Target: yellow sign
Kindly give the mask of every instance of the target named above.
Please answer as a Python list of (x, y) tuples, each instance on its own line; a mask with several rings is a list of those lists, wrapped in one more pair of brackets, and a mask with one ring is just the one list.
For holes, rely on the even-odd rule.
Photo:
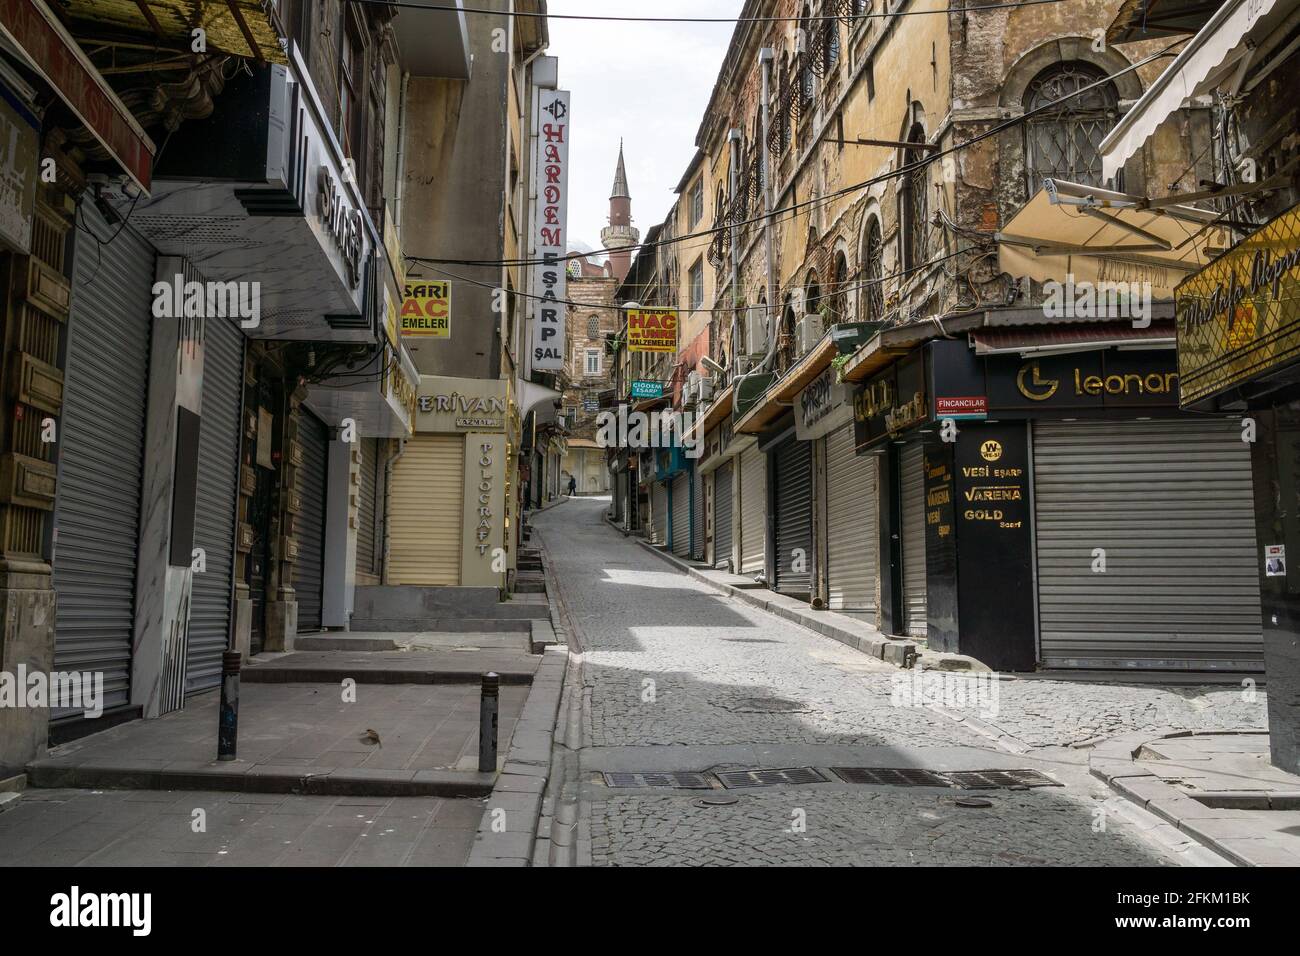
[(678, 314), (676, 309), (642, 309), (628, 311), (628, 332), (627, 347), (629, 352), (648, 352), (675, 353), (677, 349)]
[(1263, 226), (1225, 254), (1178, 286), (1175, 296), (1181, 401), (1184, 405), (1205, 399), (1233, 386), (1264, 376), (1300, 358), (1300, 207), (1294, 207)]
[(980, 447), (980, 451), (981, 457), (990, 462), (995, 462), (1001, 458), (1003, 449), (1001, 443), (994, 439), (990, 439), (983, 442)]
[(402, 336), (450, 338), (451, 298), (450, 282), (443, 280), (436, 281), (408, 282), (404, 284), (404, 297), (400, 317)]

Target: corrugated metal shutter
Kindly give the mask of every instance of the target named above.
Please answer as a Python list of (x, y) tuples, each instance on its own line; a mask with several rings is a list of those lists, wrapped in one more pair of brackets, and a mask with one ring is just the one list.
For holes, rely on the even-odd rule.
[(854, 426), (850, 423), (827, 436), (826, 500), (828, 608), (872, 613), (876, 609), (879, 547), (878, 541), (877, 456), (855, 454)]
[(766, 457), (755, 445), (751, 445), (740, 454), (741, 563), (739, 573), (753, 575), (763, 572), (765, 557), (766, 487)]
[[(1256, 669), (1262, 667), (1262, 642), (1250, 452), (1236, 420), (1036, 423), (1033, 431), (1041, 655), (1047, 666)], [(1105, 549), (1106, 571), (1092, 572), (1096, 548)]]
[(393, 584), (437, 586), (455, 586), (459, 584), (462, 541), (463, 482), (465, 451), (463, 438), (456, 435), (417, 434), (407, 441), (403, 453), (394, 466), (389, 504), (390, 521), (389, 573)]
[(666, 545), (668, 538), (668, 501), (667, 486), (665, 482), (655, 481), (651, 484), (652, 507), (651, 542), (658, 545)]
[(360, 457), (359, 470), (356, 547), (356, 571), (363, 574), (377, 574), (378, 542), (378, 470), (380, 466), (380, 440), (372, 438), (363, 438), (359, 443)]
[(670, 508), (671, 514), (670, 540), (673, 553), (683, 557), (688, 554), (690, 542), (690, 486), (688, 474), (682, 471), (672, 479)]
[(206, 572), (193, 576), (188, 644), (185, 669), (187, 693), (209, 689), (220, 684), (221, 656), (229, 642), (234, 566), (234, 523), (238, 490), (240, 450), (239, 424), (243, 375), (244, 337), (236, 322), (214, 318), (205, 323), (205, 339), (195, 529), (195, 546), (205, 549)]
[(326, 425), (304, 407), (299, 416), (298, 440), (302, 448), (304, 461), (297, 471), (297, 487), (302, 507), (294, 523), (294, 536), (299, 550), (294, 564), (293, 585), (298, 606), (297, 631), (303, 633), (319, 631), (322, 626), (324, 539), (329, 448), (329, 431)]
[[(131, 230), (106, 223), (92, 202), (82, 202), (78, 213), (86, 228), (105, 241), (99, 243), (79, 229), (76, 233), (69, 338), (60, 431), (53, 571), (56, 605), (55, 670), (103, 673), (104, 707), (115, 707), (129, 702), (151, 323), (151, 289), (154, 278), (155, 251)], [(82, 712), (57, 708), (56, 717)]]
[(691, 517), (691, 557), (697, 560), (703, 560), (705, 556), (705, 501), (704, 490), (705, 476), (692, 468), (691, 477), (692, 491), (693, 495)]
[(733, 508), (733, 492), (734, 460), (730, 460), (713, 471), (714, 490), (713, 495), (714, 510), (713, 519), (713, 562), (715, 566), (726, 566), (732, 554), (733, 532), (732, 528)]
[(907, 634), (920, 637), (926, 635), (927, 625), (926, 550), (925, 543), (924, 457), (922, 442), (912, 441), (903, 448), (900, 458), (900, 486), (902, 521), (902, 537), (904, 625)]
[(813, 558), (812, 497), (812, 442), (790, 438), (782, 442), (770, 452), (775, 456), (775, 494), (776, 520), (775, 524), (776, 572), (775, 590), (787, 593), (810, 593)]

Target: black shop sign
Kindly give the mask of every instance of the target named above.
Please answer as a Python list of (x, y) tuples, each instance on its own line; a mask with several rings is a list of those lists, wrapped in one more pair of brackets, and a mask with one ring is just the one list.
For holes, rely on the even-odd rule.
[(853, 396), (856, 449), (859, 453), (930, 419), (930, 408), (927, 394), (925, 353), (918, 350), (888, 369), (870, 378)]

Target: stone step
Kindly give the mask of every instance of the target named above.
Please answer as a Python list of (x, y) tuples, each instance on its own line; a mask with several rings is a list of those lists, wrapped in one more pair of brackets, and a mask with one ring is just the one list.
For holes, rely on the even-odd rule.
[(546, 593), (546, 585), (544, 580), (540, 579), (534, 580), (517, 578), (515, 585), (515, 593), (520, 594), (542, 594)]
[(396, 643), (390, 639), (371, 637), (358, 637), (345, 634), (316, 634), (297, 636), (294, 641), (294, 650), (361, 651), (388, 651), (397, 649)]

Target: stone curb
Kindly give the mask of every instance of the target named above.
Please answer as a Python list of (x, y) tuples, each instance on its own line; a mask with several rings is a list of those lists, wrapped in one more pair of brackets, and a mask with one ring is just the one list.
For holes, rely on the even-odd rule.
[(1142, 747), (1154, 741), (1181, 737), (1212, 736), (1240, 733), (1262, 733), (1262, 731), (1234, 730), (1202, 732), (1163, 728), (1156, 730), (1132, 732), (1111, 738), (1097, 745), (1089, 756), (1089, 771), (1122, 796), (1160, 817), (1193, 839), (1239, 866), (1300, 866), (1300, 857), (1279, 848), (1262, 835), (1258, 837), (1242, 836), (1242, 810), (1217, 809), (1206, 806), (1137, 764), (1136, 755)]
[(217, 762), (177, 762), (160, 767), (145, 767), (111, 763), (70, 765), (38, 761), (28, 765), (29, 785), (40, 788), (163, 790), (206, 790), (254, 793), (290, 793), (308, 795), (397, 797), (408, 796), (483, 797), (492, 792), (493, 775), (466, 771), (315, 768)]
[(562, 645), (550, 645), (543, 650), (543, 658), (532, 680), (532, 686), (515, 727), (503, 768), (489, 796), (468, 861), (467, 866), (528, 866), (532, 863), (544, 796), (550, 776), (552, 748), (568, 658), (568, 648)]
[[(902, 669), (911, 668), (916, 661), (917, 645), (912, 642), (889, 638), (862, 624), (861, 633), (827, 616), (835, 612), (812, 610), (801, 601), (763, 588), (742, 588), (712, 580), (700, 569), (634, 535), (630, 535), (641, 547), (662, 559), (669, 564), (721, 592), (753, 606), (800, 625), (847, 646)], [(606, 522), (621, 533), (622, 529), (606, 518)]]

